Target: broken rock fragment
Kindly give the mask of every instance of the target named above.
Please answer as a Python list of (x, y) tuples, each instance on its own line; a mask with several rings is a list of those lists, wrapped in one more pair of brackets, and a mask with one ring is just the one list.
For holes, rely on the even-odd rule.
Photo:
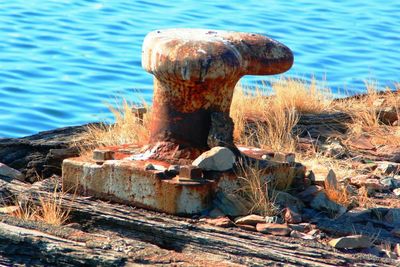
[(193, 161), (192, 165), (196, 166), (204, 170), (209, 171), (226, 171), (232, 168), (235, 161), (235, 156), (231, 150), (225, 147), (215, 147), (210, 150), (203, 153), (198, 158)]
[(242, 217), (241, 217), (235, 220), (236, 225), (237, 224), (252, 225), (254, 226), (258, 224), (259, 223), (265, 223), (265, 217), (258, 215), (253, 214), (249, 215), (246, 216)]
[(288, 226), (284, 224), (266, 223), (258, 223), (256, 226), (257, 231), (262, 233), (275, 235), (278, 236), (287, 236), (290, 234), (291, 230)]
[(351, 236), (342, 237), (334, 239), (333, 238), (330, 242), (329, 240), (329, 245), (335, 248), (344, 249), (349, 249), (366, 248), (370, 247), (372, 244), (367, 236), (357, 235), (353, 235)]
[(25, 177), (22, 173), (17, 170), (14, 169), (6, 165), (7, 164), (0, 163), (0, 176), (4, 176), (9, 178), (16, 179), (22, 181), (24, 181)]

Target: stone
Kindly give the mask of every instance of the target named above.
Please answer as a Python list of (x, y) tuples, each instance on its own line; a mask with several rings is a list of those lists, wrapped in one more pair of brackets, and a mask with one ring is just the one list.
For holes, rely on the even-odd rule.
[(265, 222), (268, 223), (279, 224), (283, 224), (284, 222), (284, 220), (279, 216), (266, 216), (265, 218)]
[(235, 220), (235, 223), (238, 224), (252, 225), (254, 226), (258, 224), (259, 223), (265, 223), (265, 217), (258, 215), (253, 214), (249, 215), (246, 216), (242, 217), (241, 217)]
[(298, 210), (301, 211), (304, 207), (305, 206), (303, 202), (298, 198), (286, 192), (276, 190), (275, 193), (275, 199), (274, 203), (283, 209), (283, 208), (290, 207), (294, 207)]
[(394, 209), (389, 209), (389, 210), (384, 217), (384, 221), (385, 221), (391, 224), (395, 224), (400, 225), (400, 208), (392, 208)]
[(234, 123), (232, 119), (228, 113), (220, 112), (212, 112), (211, 115), (211, 124), (210, 129), (207, 140), (207, 143), (210, 148), (221, 146), (226, 147), (234, 147), (233, 136), (234, 127)]
[(215, 147), (210, 150), (203, 153), (198, 158), (193, 161), (192, 165), (196, 166), (204, 170), (209, 171), (226, 171), (232, 169), (235, 162), (235, 156), (233, 152), (229, 149), (225, 147)]
[(290, 237), (296, 238), (300, 238), (306, 240), (314, 240), (318, 238), (315, 236), (304, 233), (294, 230), (292, 232), (291, 230)]
[(223, 217), (227, 216), (220, 210), (221, 209), (215, 208), (211, 210), (209, 214), (209, 217), (214, 218)]
[(347, 154), (347, 150), (346, 149), (339, 141), (335, 140), (334, 140), (330, 142), (331, 143), (321, 145), (320, 148), (323, 152), (324, 155), (328, 157), (338, 158), (342, 158), (343, 157)]
[(399, 173), (400, 173), (400, 164), (391, 162), (379, 162), (377, 168), (380, 171), (384, 174), (386, 175), (390, 175), (394, 174), (395, 175)]
[(316, 210), (325, 211), (333, 215), (339, 216), (345, 213), (346, 212), (346, 208), (328, 199), (328, 198), (325, 192), (319, 192), (310, 203), (310, 206)]
[(385, 186), (385, 188), (391, 189), (395, 189), (400, 188), (400, 180), (396, 179), (392, 177), (386, 177), (381, 179), (380, 178), (380, 183)]
[(215, 196), (214, 200), (213, 201), (214, 207), (216, 207), (220, 209), (226, 215), (235, 217), (247, 215), (248, 214), (252, 207), (251, 203), (239, 195), (237, 194), (226, 192), (218, 191)]
[(208, 145), (208, 137), (211, 136), (210, 145), (218, 143), (233, 140), (232, 136), (220, 136), (219, 121), (216, 128), (212, 127), (211, 113), (218, 112), (229, 115), (234, 88), (243, 75), (269, 75), (281, 73), (289, 69), (293, 63), (293, 53), (284, 45), (265, 36), (257, 34), (227, 31), (200, 29), (181, 29), (166, 29), (150, 32), (144, 39), (142, 50), (142, 67), (148, 72), (154, 75), (154, 91), (150, 135), (150, 142), (154, 147), (159, 142), (166, 142), (171, 144), (166, 146), (162, 154), (154, 153), (150, 158), (155, 159), (174, 160), (181, 159), (194, 160)]
[(12, 206), (0, 207), (0, 213), (8, 214), (12, 214), (18, 211), (19, 209), (20, 211), (20, 207), (18, 206), (14, 206), (16, 205)]
[(144, 170), (148, 171), (152, 170), (156, 170), (156, 169), (152, 163), (148, 163), (144, 166)]
[(193, 180), (203, 179), (202, 172), (201, 168), (191, 165), (185, 165), (180, 167), (179, 176), (180, 179), (184, 179)]
[(311, 202), (318, 193), (324, 189), (320, 186), (314, 185), (312, 186), (311, 186), (306, 189), (298, 194), (297, 195), (298, 198), (307, 203)]
[(294, 208), (287, 207), (285, 210), (284, 215), (284, 219), (286, 223), (293, 223), (291, 224), (301, 223), (302, 221), (302, 217), (300, 213)]
[(256, 232), (257, 230), (256, 231), (256, 226), (252, 225), (241, 224), (237, 224), (237, 228), (238, 227), (241, 229), (248, 231)]
[(393, 190), (393, 192), (396, 196), (400, 196), (400, 188), (397, 188)]
[(396, 121), (400, 119), (400, 114), (396, 108), (397, 107), (392, 106), (390, 107), (386, 107), (382, 109), (380, 109), (377, 113), (381, 122), (388, 125), (393, 125)]
[(342, 249), (353, 249), (364, 248), (368, 248), (372, 246), (372, 244), (367, 236), (359, 235), (351, 235), (353, 236), (339, 237), (341, 238), (332, 239), (328, 244), (333, 247), (335, 248)]
[(400, 256), (400, 245), (398, 242), (396, 245), (395, 243), (394, 250), (395, 254), (396, 253), (399, 258)]
[(257, 231), (266, 234), (271, 234), (277, 236), (287, 236), (289, 235), (291, 231), (289, 227), (288, 226), (284, 224), (264, 223), (258, 223), (256, 226)]
[(378, 177), (371, 175), (356, 175), (358, 176), (351, 177), (350, 180), (350, 184), (360, 187), (361, 187), (365, 186), (367, 189), (372, 190), (388, 190), (388, 187), (380, 183)]
[(19, 171), (8, 166), (6, 164), (0, 163), (0, 176), (9, 177), (7, 178), (15, 179), (20, 181), (24, 181), (25, 180), (25, 176), (20, 172)]
[(327, 176), (326, 177), (324, 181), (324, 184), (325, 188), (331, 188), (329, 189), (339, 190), (338, 182), (336, 176), (335, 172), (331, 169), (330, 169)]
[(312, 230), (312, 225), (309, 223), (301, 223), (297, 224), (290, 224), (288, 225), (292, 230), (304, 233), (304, 232), (308, 232)]
[(394, 252), (389, 251), (385, 250), (384, 251), (385, 253), (388, 258), (393, 259), (397, 259), (398, 257), (396, 253)]
[(227, 217), (219, 217), (219, 218), (212, 219), (214, 218), (208, 218), (203, 221), (206, 222), (206, 223), (214, 226), (225, 228), (233, 226), (233, 222)]

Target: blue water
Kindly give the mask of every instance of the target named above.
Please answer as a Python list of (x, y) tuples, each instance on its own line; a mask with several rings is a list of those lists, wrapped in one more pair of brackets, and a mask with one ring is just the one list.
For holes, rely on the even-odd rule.
[[(102, 0), (0, 0), (0, 137), (14, 137), (27, 135), (43, 130), (104, 119), (108, 112), (105, 102), (113, 102), (115, 97), (123, 96), (133, 101), (139, 100), (137, 95), (151, 102), (152, 92), (152, 76), (140, 68), (141, 44), (146, 33), (159, 28), (190, 27), (256, 32), (268, 35), (284, 43), (295, 52), (295, 64), (286, 76), (309, 78), (313, 75), (318, 79), (326, 80), (325, 84), (337, 92), (345, 90), (352, 93), (364, 91), (364, 80), (376, 80), (380, 86), (393, 86), (394, 82), (399, 81), (400, 65), (400, 1), (362, 0), (341, 1), (337, 0), (300, 0), (296, 1), (260, 0), (191, 1), (179, 0), (168, 1)], [(245, 83), (252, 83), (265, 77), (258, 76), (245, 79)]]

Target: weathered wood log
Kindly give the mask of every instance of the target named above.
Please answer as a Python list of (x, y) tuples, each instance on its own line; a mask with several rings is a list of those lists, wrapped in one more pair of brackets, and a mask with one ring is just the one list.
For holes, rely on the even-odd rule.
[[(281, 266), (346, 266), (356, 264), (363, 264), (373, 266), (394, 264), (394, 261), (360, 253), (352, 254), (343, 253), (321, 243), (285, 237), (279, 237), (243, 231), (237, 228), (225, 229), (213, 227), (202, 223), (197, 220), (181, 218), (126, 206), (109, 203), (84, 197), (65, 194), (62, 204), (65, 208), (71, 208), (71, 220), (85, 226), (85, 232), (92, 235), (97, 234), (109, 235), (121, 242), (133, 242), (137, 240), (155, 245), (161, 248), (171, 250), (195, 258), (205, 254), (208, 259), (218, 260), (227, 264), (242, 264), (252, 266), (276, 265)], [(7, 184), (8, 189), (16, 194), (28, 194), (33, 201), (40, 195), (44, 197), (52, 197), (52, 193), (39, 190), (46, 187), (44, 183), (32, 187), (12, 182)], [(128, 256), (127, 261), (135, 261), (135, 255)], [(46, 228), (41, 228), (40, 231), (49, 232)], [(47, 251), (42, 251), (43, 256)]]

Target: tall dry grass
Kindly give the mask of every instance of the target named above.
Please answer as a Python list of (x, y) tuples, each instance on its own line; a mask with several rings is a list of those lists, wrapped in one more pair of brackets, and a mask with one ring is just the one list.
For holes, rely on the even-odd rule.
[(147, 111), (142, 119), (131, 110), (135, 105), (122, 98), (121, 103), (117, 104), (117, 107), (113, 107), (109, 104), (109, 109), (114, 118), (114, 123), (102, 123), (99, 125), (90, 125), (87, 127), (87, 131), (78, 137), (79, 142), (77, 144), (83, 154), (96, 148), (100, 147), (127, 144), (143, 145), (147, 143), (149, 138), (149, 128), (151, 113), (151, 108), (147, 104), (143, 104)]
[(254, 213), (260, 214), (264, 216), (272, 216), (277, 215), (278, 211), (278, 207), (275, 205), (276, 193), (274, 188), (273, 181), (266, 176), (264, 168), (263, 170), (257, 165), (250, 165), (243, 163), (240, 163), (236, 174), (237, 174), (241, 186), (238, 193), (242, 194), (251, 204), (251, 209), (249, 210), (249, 214)]
[(299, 119), (299, 114), (321, 112), (329, 110), (332, 96), (329, 90), (319, 86), (314, 79), (308, 84), (298, 79), (282, 78), (271, 83), (271, 85), (264, 84), (251, 90), (240, 85), (235, 88), (231, 109), (231, 117), (233, 118), (235, 125), (234, 137), (237, 142), (246, 145), (254, 146), (281, 152), (294, 152), (296, 147), (296, 139), (292, 132)]

